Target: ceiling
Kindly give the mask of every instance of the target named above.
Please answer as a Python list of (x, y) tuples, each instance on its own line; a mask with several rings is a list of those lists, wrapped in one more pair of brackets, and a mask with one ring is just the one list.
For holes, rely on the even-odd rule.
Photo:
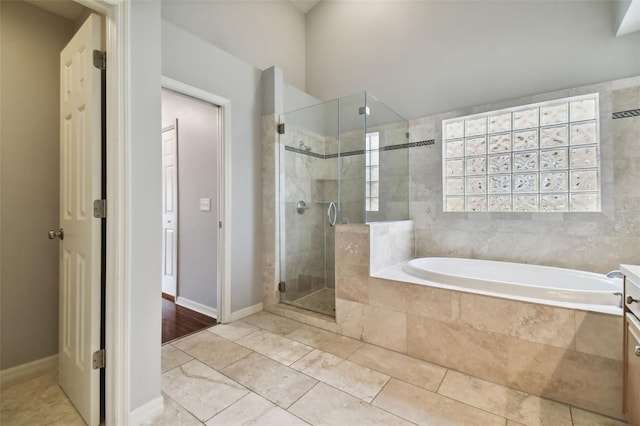
[(289, 0), (290, 2), (304, 14), (305, 14), (317, 4), (320, 0)]
[[(84, 7), (74, 1), (62, 0), (23, 0), (29, 3), (53, 13), (71, 20), (76, 20), (81, 14), (84, 9)], [(289, 0), (292, 4), (304, 14), (305, 14), (315, 6), (320, 0)]]

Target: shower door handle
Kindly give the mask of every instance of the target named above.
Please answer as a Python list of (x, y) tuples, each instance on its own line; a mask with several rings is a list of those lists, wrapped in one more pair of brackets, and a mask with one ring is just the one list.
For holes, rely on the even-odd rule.
[[(337, 209), (336, 204), (332, 201), (331, 201), (328, 208), (327, 213), (328, 221), (330, 226), (332, 227), (335, 225), (337, 217)], [(332, 213), (332, 209), (333, 211), (333, 216)]]

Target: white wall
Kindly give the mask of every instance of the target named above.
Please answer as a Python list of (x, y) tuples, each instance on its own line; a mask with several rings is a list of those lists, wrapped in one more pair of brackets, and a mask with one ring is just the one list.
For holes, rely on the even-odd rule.
[(0, 26), (1, 79), (2, 95), (0, 105), (0, 119), (2, 123), (0, 135), (1, 250), (0, 265), (0, 370), (58, 354), (58, 241), (47, 240), (47, 231), (59, 226), (59, 55), (75, 31), (73, 22), (24, 2), (2, 2), (0, 6), (1, 21)]
[(614, 26), (614, 1), (399, 1), (321, 1), (307, 14), (306, 27), (307, 46), (306, 75), (306, 91), (319, 98), (330, 99), (365, 90), (369, 91), (407, 119), (459, 108), (640, 74), (640, 32), (616, 38)]
[(261, 177), (262, 163), (260, 143), (261, 139), (261, 72), (234, 56), (168, 22), (162, 21), (162, 75), (230, 100), (231, 128), (223, 130), (231, 133), (231, 175), (226, 178), (231, 180), (231, 217), (227, 218), (227, 229), (231, 229), (231, 312), (260, 303), (262, 299), (262, 232), (261, 223), (262, 205), (261, 201), (262, 189)]
[(275, 65), (283, 69), (284, 79), (300, 89), (305, 89), (305, 16), (287, 0), (260, 1), (198, 1), (162, 0), (162, 18), (188, 31), (262, 70)]
[[(218, 118), (219, 108), (211, 104), (168, 90), (162, 90), (162, 120), (163, 126), (173, 123), (178, 119), (178, 231), (178, 296), (201, 304), (216, 310), (218, 305), (217, 297), (218, 217), (218, 169), (219, 125)], [(200, 211), (199, 200), (208, 197), (211, 201), (211, 211)]]
[(160, 396), (161, 298), (161, 143), (161, 63), (160, 34), (161, 22), (159, 2), (130, 1), (130, 51), (129, 89), (130, 103), (128, 107), (130, 132), (129, 161), (127, 172), (130, 188), (128, 228), (130, 237), (128, 244), (130, 279), (130, 409), (133, 410)]

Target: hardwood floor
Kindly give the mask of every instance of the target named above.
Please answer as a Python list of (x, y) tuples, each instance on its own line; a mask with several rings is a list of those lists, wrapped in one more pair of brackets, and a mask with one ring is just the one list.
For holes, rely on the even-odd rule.
[(162, 298), (162, 345), (176, 339), (201, 330), (217, 324), (216, 320), (207, 316), (184, 307), (177, 305), (172, 301)]

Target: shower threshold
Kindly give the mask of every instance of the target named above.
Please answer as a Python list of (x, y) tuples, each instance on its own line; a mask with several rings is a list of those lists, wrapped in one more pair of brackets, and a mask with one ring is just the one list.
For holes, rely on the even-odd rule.
[(333, 289), (324, 288), (303, 297), (290, 301), (284, 301), (288, 304), (312, 311), (335, 317), (335, 290)]

